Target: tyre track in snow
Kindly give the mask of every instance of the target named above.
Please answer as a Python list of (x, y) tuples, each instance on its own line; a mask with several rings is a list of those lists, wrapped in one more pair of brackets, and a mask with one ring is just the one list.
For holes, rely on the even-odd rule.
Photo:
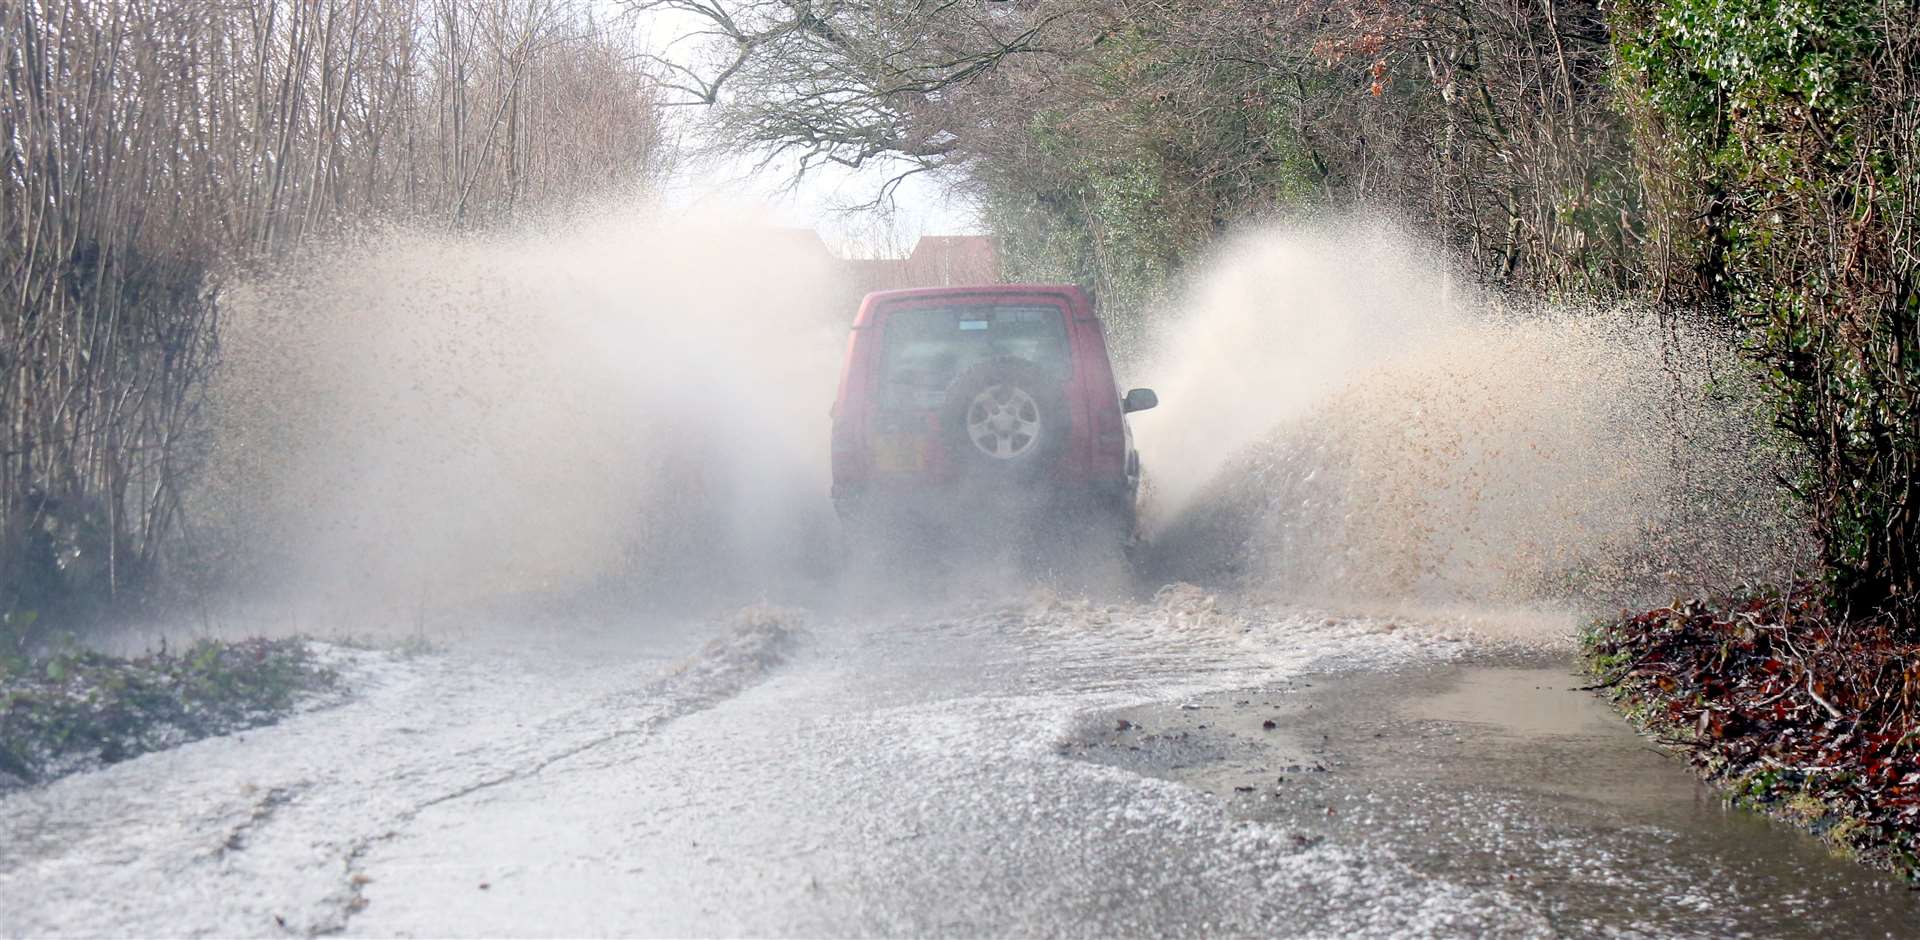
[(0, 798), (0, 936), (316, 934), (340, 932), (364, 902), (358, 861), (372, 846), (405, 830), (418, 815), (586, 756), (617, 742), (651, 734), (678, 718), (711, 706), (758, 682), (793, 653), (801, 634), (775, 611), (749, 611), (723, 635), (677, 666), (657, 654), (607, 662), (449, 655), (410, 658), (344, 653), (349, 681), (361, 687), (354, 701), (244, 734), (203, 741)]
[(1277, 680), (1305, 668), (1355, 668), (1446, 659), (1458, 646), (1426, 637), (1388, 634), (1372, 625), (1247, 612), (1218, 617), (1164, 603), (1148, 607), (1041, 603), (952, 615), (867, 616), (820, 624), (805, 659), (724, 704), (566, 766), (565, 772), (497, 787), (455, 809), (427, 811), (400, 836), (373, 847), (363, 859), (369, 905), (347, 932), (356, 935), (834, 935), (1026, 935), (1413, 934), (1504, 925), (1525, 936), (1539, 921), (1501, 895), (1468, 891), (1438, 879), (1410, 880), (1404, 866), (1362, 844), (1301, 846), (1292, 833), (1234, 820), (1209, 793), (1064, 756), (1060, 747), (1090, 712)]
[(610, 731), (559, 749), (532, 762), (423, 801), (399, 816), (385, 832), (359, 840), (346, 855), (345, 891), (338, 908), (338, 922), (319, 923), (310, 933), (333, 934), (345, 931), (352, 916), (365, 908), (364, 886), (372, 881), (364, 871), (364, 858), (375, 845), (396, 838), (422, 813), (472, 796), (483, 791), (536, 777), (551, 767), (619, 741), (653, 733), (669, 721), (712, 706), (756, 684), (773, 667), (787, 660), (800, 636), (787, 623), (798, 621), (798, 614), (771, 610), (746, 611), (734, 631), (709, 643), (699, 655), (642, 691), (610, 694), (570, 714), (570, 718), (584, 715), (591, 725), (600, 714), (619, 719)]

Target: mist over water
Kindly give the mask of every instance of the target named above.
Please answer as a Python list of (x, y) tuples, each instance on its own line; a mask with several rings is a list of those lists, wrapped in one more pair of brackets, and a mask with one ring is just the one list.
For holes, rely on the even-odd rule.
[[(1249, 232), (1226, 247), (1200, 276), (1139, 374), (1159, 387), (1165, 406), (1134, 422), (1153, 487), (1154, 532), (1173, 573), (1333, 605), (1379, 611), (1520, 605), (1575, 611), (1663, 599), (1674, 592), (1784, 576), (1805, 551), (1776, 478), (1792, 466), (1766, 439), (1764, 414), (1750, 379), (1722, 340), (1671, 330), (1649, 314), (1524, 304), (1463, 288), (1438, 250), (1375, 218)], [(1539, 629), (1564, 632), (1564, 617)]]
[(248, 579), (240, 593), (400, 611), (609, 586), (665, 604), (775, 595), (814, 575), (831, 520), (827, 495), (828, 417), (848, 315), (846, 291), (817, 241), (743, 219), (667, 224), (637, 214), (610, 215), (492, 238), (393, 229), (353, 246), (318, 251), (230, 293), (224, 366), (214, 394), (214, 483), (198, 513)]

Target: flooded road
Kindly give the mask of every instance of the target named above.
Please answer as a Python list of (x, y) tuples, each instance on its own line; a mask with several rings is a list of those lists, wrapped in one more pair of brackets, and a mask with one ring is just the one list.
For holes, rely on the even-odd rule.
[(1911, 935), (1920, 907), (1894, 882), (1831, 858), (1812, 840), (1720, 806), (1682, 767), (1618, 725), (1546, 655), (1519, 655), (1421, 630), (1255, 605), (1220, 610), (1200, 591), (1170, 590), (1151, 602), (1099, 605), (1040, 596), (936, 616), (756, 611), (706, 632), (609, 634), (601, 643), (518, 652), (459, 649), (413, 659), (355, 653), (343, 667), (364, 690), (354, 702), (241, 736), (201, 742), (0, 799), (0, 932), (9, 935), (190, 934), (509, 935), (1284, 935), (1288, 936)]
[(1550, 936), (1901, 937), (1920, 929), (1920, 897), (1895, 880), (1831, 854), (1818, 840), (1754, 813), (1730, 808), (1679, 761), (1629, 729), (1559, 658), (1507, 653), (1399, 670), (1314, 676), (1176, 703), (1114, 712), (1112, 730), (1068, 743), (1068, 753), (1204, 788), (1222, 799), (1233, 817), (1290, 830), (1304, 843), (1364, 844), (1409, 866), (1421, 877), (1445, 877), (1469, 889), (1495, 891), (1538, 918)]

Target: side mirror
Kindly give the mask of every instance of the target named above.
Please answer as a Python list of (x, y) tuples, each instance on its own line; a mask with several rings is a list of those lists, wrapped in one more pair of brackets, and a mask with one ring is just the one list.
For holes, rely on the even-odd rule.
[(1123, 413), (1132, 413), (1152, 409), (1158, 405), (1157, 395), (1152, 389), (1144, 388), (1136, 388), (1128, 391), (1122, 401), (1122, 407)]

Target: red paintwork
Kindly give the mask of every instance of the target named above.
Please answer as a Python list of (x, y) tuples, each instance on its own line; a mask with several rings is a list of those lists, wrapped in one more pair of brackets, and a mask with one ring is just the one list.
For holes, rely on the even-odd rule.
[(1071, 422), (1068, 444), (1054, 472), (1054, 482), (1065, 486), (1123, 490), (1132, 489), (1128, 476), (1131, 436), (1124, 419), (1102, 327), (1085, 292), (1075, 285), (1020, 284), (899, 290), (870, 293), (864, 298), (852, 325), (843, 372), (833, 410), (832, 455), (833, 492), (837, 498), (874, 485), (912, 486), (945, 482), (954, 476), (931, 413), (926, 415), (927, 469), (915, 474), (878, 475), (867, 445), (878, 419), (874, 407), (876, 372), (888, 310), (973, 300), (1007, 303), (1055, 303), (1065, 310), (1072, 371), (1066, 388)]

